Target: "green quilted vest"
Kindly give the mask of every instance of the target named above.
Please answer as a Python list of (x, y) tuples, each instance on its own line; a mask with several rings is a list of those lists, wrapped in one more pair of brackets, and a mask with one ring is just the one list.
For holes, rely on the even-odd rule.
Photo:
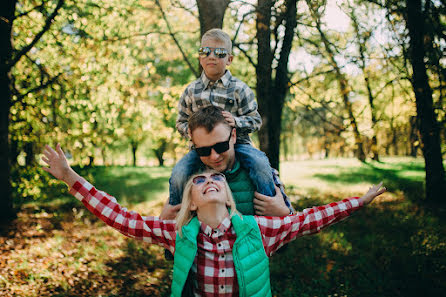
[[(239, 286), (240, 296), (251, 297), (260, 297), (271, 296), (270, 282), (269, 261), (263, 247), (260, 231), (256, 222), (252, 216), (243, 216), (243, 219), (235, 214), (231, 219), (237, 237), (233, 247), (233, 256), (235, 269)], [(196, 239), (200, 228), (200, 224), (196, 216), (191, 221), (191, 222), (182, 228), (183, 238), (177, 234), (176, 241), (172, 287), (172, 296), (182, 296), (182, 291), (197, 252), (197, 243)]]
[(254, 184), (252, 183), (247, 170), (240, 166), (240, 162), (236, 161), (234, 167), (231, 171), (225, 172), (226, 178), (233, 195), (236, 205), (238, 211), (244, 215), (253, 215), (255, 214), (253, 201), (255, 188)]

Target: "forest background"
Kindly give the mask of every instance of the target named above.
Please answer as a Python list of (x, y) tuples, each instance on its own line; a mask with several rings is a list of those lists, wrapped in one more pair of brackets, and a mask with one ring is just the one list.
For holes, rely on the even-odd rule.
[(388, 156), (408, 156), (422, 160), (424, 177), (411, 198), (424, 207), (444, 208), (446, 191), (443, 158), (446, 150), (445, 83), (446, 12), (444, 0), (414, 1), (347, 0), (343, 1), (304, 0), (258, 1), (167, 0), (125, 1), (114, 0), (98, 1), (85, 0), (9, 1), (0, 3), (0, 96), (0, 219), (10, 223), (25, 203), (50, 200), (64, 191), (39, 166), (43, 145), (61, 143), (72, 163), (80, 168), (132, 166), (171, 166), (187, 152), (187, 143), (175, 130), (178, 99), (185, 86), (200, 74), (197, 53), (202, 33), (213, 27), (223, 28), (233, 39), (234, 61), (229, 70), (255, 90), (264, 125), (254, 137), (255, 145), (266, 152), (273, 166), (281, 170), (280, 164), (316, 159), (353, 158), (364, 164), (385, 164)]

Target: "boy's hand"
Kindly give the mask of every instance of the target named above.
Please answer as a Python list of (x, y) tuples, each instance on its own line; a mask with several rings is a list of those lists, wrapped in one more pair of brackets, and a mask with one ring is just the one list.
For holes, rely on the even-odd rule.
[(51, 146), (46, 145), (44, 150), (42, 160), (50, 167), (43, 167), (43, 171), (44, 170), (52, 174), (56, 178), (60, 180), (64, 181), (68, 183), (68, 179), (72, 171), (71, 167), (69, 166), (66, 158), (59, 144), (58, 143), (55, 150), (50, 147)]
[(236, 127), (235, 122), (235, 120), (233, 116), (230, 112), (226, 111), (222, 111), (222, 113), (226, 120), (229, 124), (232, 127)]
[(386, 192), (387, 188), (383, 187), (382, 188), (383, 182), (381, 182), (377, 185), (372, 185), (372, 187), (370, 187), (367, 193), (361, 197), (360, 198), (364, 205), (366, 205), (373, 201), (373, 199), (385, 192)]

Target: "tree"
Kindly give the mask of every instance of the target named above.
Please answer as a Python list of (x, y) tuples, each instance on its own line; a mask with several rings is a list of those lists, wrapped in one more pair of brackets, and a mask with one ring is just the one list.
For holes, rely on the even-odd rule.
[(40, 8), (48, 14), (43, 26), (37, 34), (33, 37), (29, 43), (19, 49), (14, 49), (12, 41), (12, 33), (13, 25), (16, 15), (15, 16), (17, 0), (4, 0), (0, 5), (0, 92), (2, 95), (0, 106), (0, 165), (2, 169), (0, 175), (0, 191), (2, 194), (0, 201), (0, 219), (7, 221), (14, 217), (10, 179), (10, 160), (9, 137), (9, 120), (12, 97), (11, 68), (25, 55), (26, 55), (40, 39), (49, 29), (60, 8), (64, 5), (64, 0), (59, 0), (51, 13), (45, 11), (46, 7), (42, 4)]
[[(282, 125), (282, 113), (286, 95), (289, 89), (288, 62), (294, 36), (294, 31), (297, 25), (297, 0), (286, 0), (278, 4), (270, 0), (259, 0), (256, 12), (257, 14), (256, 22), (257, 56), (257, 63), (255, 66), (257, 79), (256, 84), (257, 96), (259, 107), (259, 111), (262, 117), (263, 125), (259, 132), (260, 149), (265, 152), (269, 159), (272, 167), (279, 169), (280, 155), (280, 137)], [(274, 16), (275, 23), (272, 24), (272, 13), (275, 4), (279, 5)], [(272, 44), (271, 39), (272, 35), (274, 39), (275, 48), (271, 48)], [(273, 24), (274, 30), (270, 31)]]
[(425, 161), (426, 179), (426, 199), (433, 202), (434, 201), (446, 203), (445, 199), (441, 199), (446, 191), (446, 183), (441, 150), (438, 122), (434, 110), (433, 105), (432, 90), (430, 86), (425, 63), (426, 53), (424, 42), (427, 38), (425, 28), (426, 24), (425, 21), (426, 17), (421, 4), (421, 0), (406, 0), (406, 11), (405, 15), (407, 24), (408, 33), (410, 38), (409, 57), (412, 67), (412, 84), (416, 99), (418, 125), (423, 145), (422, 149)]
[(346, 112), (348, 116), (355, 140), (355, 146), (356, 156), (360, 161), (364, 162), (366, 158), (363, 146), (363, 141), (359, 130), (357, 121), (353, 111), (352, 101), (350, 97), (351, 87), (346, 76), (342, 71), (335, 57), (337, 51), (334, 47), (333, 43), (330, 42), (322, 27), (321, 18), (322, 14), (319, 10), (323, 10), (326, 0), (322, 0), (322, 4), (314, 1), (306, 0), (310, 13), (316, 29), (322, 42), (324, 52), (327, 60), (334, 70), (335, 75), (338, 82), (340, 95), (343, 100)]

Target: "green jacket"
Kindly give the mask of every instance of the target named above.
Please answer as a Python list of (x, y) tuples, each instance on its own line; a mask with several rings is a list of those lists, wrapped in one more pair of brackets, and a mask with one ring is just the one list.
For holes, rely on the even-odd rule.
[(247, 170), (240, 166), (240, 162), (236, 161), (234, 167), (231, 171), (225, 172), (226, 179), (231, 190), (236, 204), (237, 210), (244, 215), (255, 215), (253, 200), (254, 196), (255, 187), (250, 178)]
[[(242, 216), (234, 215), (231, 220), (234, 229), (237, 236), (232, 252), (234, 261), (235, 270), (239, 286), (240, 296), (252, 297), (258, 297), (271, 296), (270, 282), (269, 261), (264, 249), (259, 228), (253, 216)], [(177, 234), (175, 246), (174, 268), (173, 272), (172, 289), (172, 296), (182, 296), (184, 287), (197, 252), (197, 238), (200, 228), (200, 224), (196, 216), (187, 225), (182, 227), (183, 236), (181, 237)]]

